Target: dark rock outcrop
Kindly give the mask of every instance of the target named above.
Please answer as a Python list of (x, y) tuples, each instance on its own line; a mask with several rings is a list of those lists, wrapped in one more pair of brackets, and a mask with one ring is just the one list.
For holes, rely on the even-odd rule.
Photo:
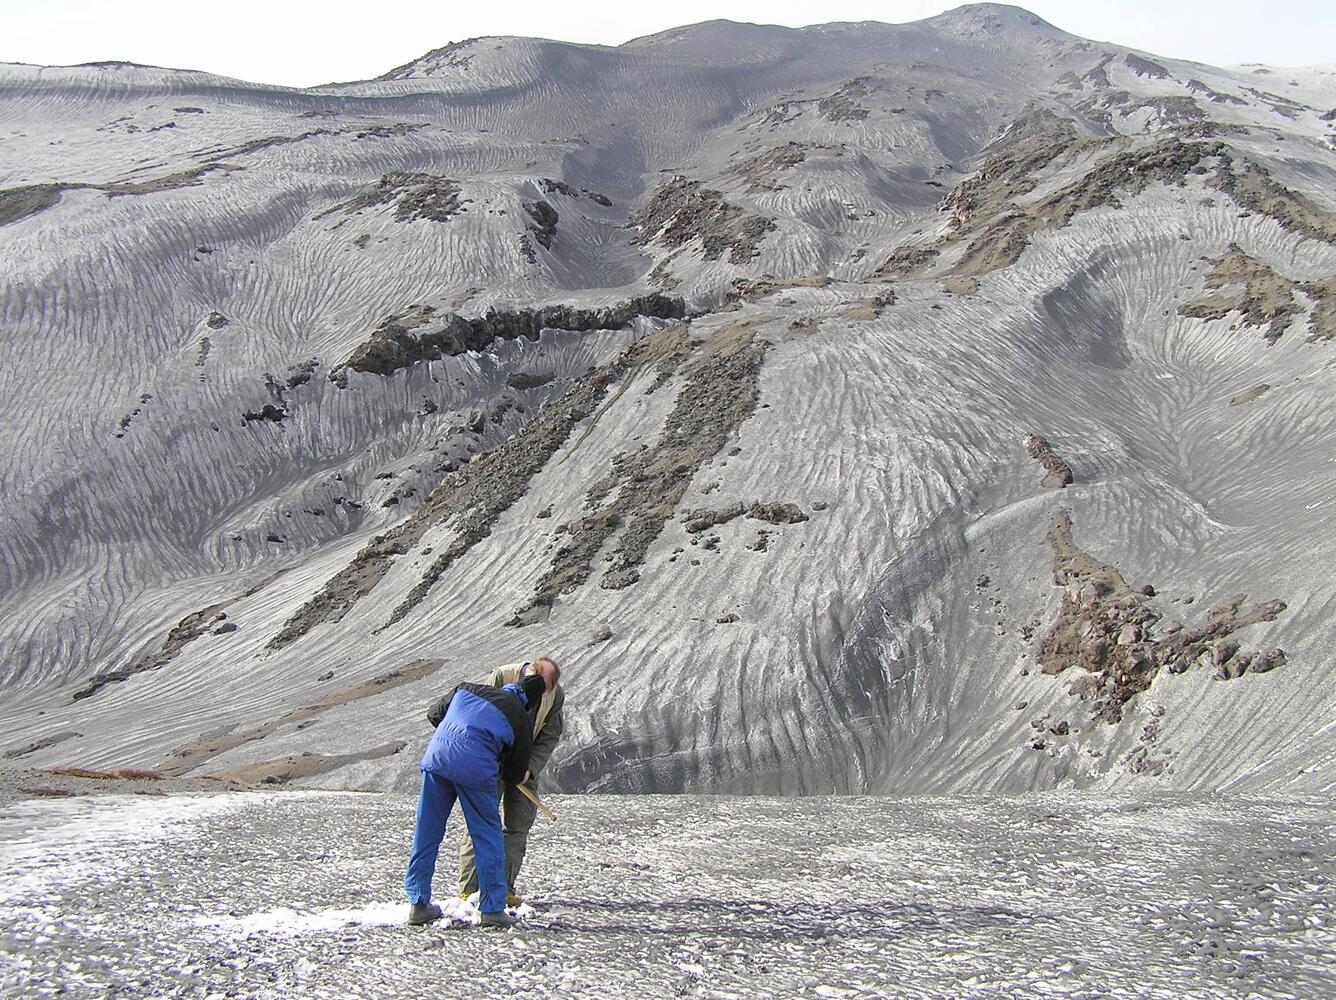
[(759, 253), (759, 244), (776, 225), (772, 219), (747, 213), (737, 206), (725, 200), (720, 192), (706, 188), (700, 182), (678, 175), (669, 180), (654, 196), (631, 217), (629, 224), (636, 231), (635, 242), (644, 245), (654, 242), (670, 248), (678, 248), (697, 239), (701, 240), (704, 260), (717, 260), (727, 252), (730, 263), (746, 263)]
[(447, 222), (455, 215), (464, 210), (458, 182), (432, 174), (401, 172), (384, 173), (377, 184), (367, 189), (345, 202), (319, 213), (316, 218), (323, 218), (337, 211), (349, 215), (368, 208), (390, 203), (394, 203), (394, 217), (397, 222), (406, 223), (421, 219), (437, 222)]
[(451, 312), (438, 319), (433, 306), (411, 306), (408, 311), (388, 317), (330, 378), (336, 383), (345, 378), (343, 369), (386, 376), (420, 362), (485, 349), (495, 340), (537, 339), (544, 328), (580, 331), (623, 328), (638, 316), (680, 320), (687, 312), (682, 298), (653, 293), (611, 306), (588, 309), (558, 304), (514, 311), (492, 311), (470, 320)]
[(548, 202), (544, 200), (539, 200), (533, 203), (525, 203), (525, 211), (533, 222), (528, 227), (528, 231), (539, 244), (546, 249), (550, 249), (556, 235), (559, 216), (555, 208)]
[(1053, 449), (1045, 438), (1038, 434), (1030, 433), (1024, 438), (1027, 452), (1031, 458), (1037, 460), (1046, 471), (1042, 484), (1046, 487), (1061, 489), (1073, 483), (1073, 474), (1070, 467)]
[(1237, 676), (1247, 668), (1248, 660), (1234, 661), (1237, 644), (1223, 641), (1243, 627), (1277, 619), (1287, 606), (1279, 599), (1247, 607), (1246, 595), (1235, 595), (1210, 610), (1204, 623), (1194, 627), (1166, 628), (1155, 634), (1160, 615), (1146, 603), (1144, 595), (1133, 592), (1119, 572), (1078, 547), (1073, 540), (1070, 515), (1063, 510), (1048, 535), (1055, 552), (1055, 584), (1065, 588), (1056, 619), (1034, 653), (1045, 674), (1058, 674), (1076, 665), (1090, 676), (1072, 689), (1091, 704), (1092, 720), (1117, 723), (1127, 702), (1149, 687), (1161, 668), (1179, 674), (1199, 659), (1210, 656), (1219, 670)]

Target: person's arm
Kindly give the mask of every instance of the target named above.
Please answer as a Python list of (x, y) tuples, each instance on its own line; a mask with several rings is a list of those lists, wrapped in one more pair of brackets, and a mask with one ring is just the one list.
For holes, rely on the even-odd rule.
[(541, 772), (558, 743), (562, 734), (564, 725), (563, 717), (564, 691), (558, 685), (553, 704), (541, 731), (533, 740), (528, 769), (535, 779)]
[(427, 714), (427, 718), (433, 729), (439, 726), (446, 714), (455, 692), (457, 688), (442, 697), (430, 707)]
[(516, 699), (515, 714), (509, 719), (514, 738), (510, 745), (502, 751), (500, 763), (503, 780), (508, 784), (522, 784), (528, 775), (532, 742), (529, 718)]

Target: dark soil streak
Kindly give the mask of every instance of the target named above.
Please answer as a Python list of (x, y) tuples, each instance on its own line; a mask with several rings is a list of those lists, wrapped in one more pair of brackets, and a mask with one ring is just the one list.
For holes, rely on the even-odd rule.
[(646, 553), (676, 509), (697, 471), (732, 442), (742, 423), (755, 411), (759, 395), (759, 374), (767, 344), (756, 339), (749, 325), (740, 324), (718, 332), (703, 344), (698, 355), (684, 368), (684, 383), (658, 442), (631, 455), (620, 455), (613, 463), (612, 476), (596, 485), (589, 498), (597, 503), (610, 494), (614, 497), (605, 507), (562, 526), (567, 539), (555, 552), (549, 571), (540, 579), (530, 600), (508, 624), (520, 627), (546, 618), (559, 595), (572, 592), (592, 576), (594, 557), (619, 530), (619, 542), (609, 557), (610, 565), (599, 583), (603, 589), (622, 589), (638, 581)]
[(128, 663), (123, 666), (96, 674), (79, 690), (72, 695), (72, 702), (90, 697), (109, 684), (125, 681), (139, 673), (159, 669), (175, 659), (188, 645), (207, 633), (227, 618), (225, 609), (246, 598), (253, 596), (283, 575), (288, 570), (279, 570), (242, 593), (186, 615), (156, 644), (150, 644)]
[(488, 535), (494, 523), (526, 492), (528, 484), (569, 437), (579, 422), (592, 414), (613, 384), (635, 366), (673, 349), (685, 334), (680, 326), (643, 338), (615, 360), (583, 378), (550, 404), (511, 439), (478, 457), (443, 481), (404, 523), (373, 539), (322, 590), (293, 614), (266, 647), (271, 650), (283, 648), (319, 624), (337, 622), (386, 576), (395, 557), (407, 554), (433, 525), (446, 524), (455, 529), (456, 537), (429, 567), (424, 576), (392, 614), (386, 625), (399, 621), (418, 605), (450, 565)]

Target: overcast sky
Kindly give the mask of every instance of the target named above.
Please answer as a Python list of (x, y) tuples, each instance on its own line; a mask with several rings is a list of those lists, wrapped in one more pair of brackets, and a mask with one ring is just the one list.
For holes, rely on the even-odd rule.
[[(411, 0), (227, 0), (198, 3), (161, 0), (0, 0), (0, 62), (62, 65), (110, 59), (201, 70), (263, 83), (303, 86), (373, 77), (446, 43), (484, 35), (523, 35), (611, 45), (668, 28), (717, 18), (794, 26), (835, 21), (909, 21), (931, 16), (957, 4), (896, 0), (823, 0), (819, 3), (782, 0), (676, 0), (665, 3), (533, 3), (522, 0), (482, 3)], [(1336, 64), (1336, 2), (1232, 0), (1132, 0), (1114, 3), (1035, 0), (1023, 6), (1064, 30), (1083, 37), (1122, 44), (1165, 56), (1222, 65), (1258, 61), (1280, 66)]]

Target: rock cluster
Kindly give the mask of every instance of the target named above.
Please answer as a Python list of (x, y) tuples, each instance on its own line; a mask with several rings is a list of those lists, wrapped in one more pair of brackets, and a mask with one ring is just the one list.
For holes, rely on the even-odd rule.
[(1235, 293), (1208, 297), (1186, 303), (1179, 308), (1179, 315), (1211, 321), (1237, 311), (1243, 324), (1252, 327), (1265, 328), (1264, 339), (1270, 344), (1277, 342), (1303, 310), (1298, 292), (1313, 301), (1308, 320), (1309, 341), (1328, 341), (1336, 337), (1336, 277), (1300, 282), (1289, 279), (1270, 266), (1246, 253), (1235, 243), (1220, 258), (1208, 259), (1212, 267), (1204, 282), (1207, 290), (1237, 288)]
[(624, 328), (637, 316), (671, 319), (682, 319), (687, 312), (683, 299), (652, 292), (615, 305), (595, 308), (581, 308), (558, 304), (510, 311), (494, 309), (479, 317), (466, 318), (452, 312), (438, 318), (434, 307), (426, 305), (411, 306), (403, 313), (390, 316), (329, 377), (337, 384), (346, 384), (346, 370), (387, 376), (419, 362), (486, 349), (494, 340), (537, 339), (544, 328), (577, 331)]
[(670, 179), (630, 220), (629, 224), (636, 232), (635, 242), (644, 245), (654, 242), (673, 249), (700, 239), (704, 260), (719, 260), (726, 252), (731, 263), (744, 263), (759, 254), (759, 244), (776, 225), (772, 219), (747, 213), (737, 206), (725, 200), (721, 192), (703, 187), (701, 182), (678, 175)]
[(406, 223), (421, 219), (438, 222), (446, 222), (465, 209), (460, 197), (461, 189), (457, 182), (437, 175), (396, 171), (383, 174), (378, 183), (343, 203), (320, 214), (325, 215), (341, 210), (346, 215), (384, 204), (395, 203), (394, 217), (397, 222)]
[(1037, 460), (1046, 472), (1041, 485), (1052, 488), (1064, 488), (1073, 482), (1073, 474), (1070, 467), (1053, 449), (1049, 443), (1043, 436), (1030, 432), (1025, 438), (1027, 452), (1031, 458)]
[[(1133, 591), (1116, 569), (1100, 562), (1074, 544), (1069, 513), (1061, 512), (1048, 536), (1055, 552), (1055, 585), (1065, 587), (1056, 619), (1038, 646), (1035, 656), (1045, 673), (1058, 674), (1075, 665), (1087, 674), (1071, 686), (1071, 692), (1090, 702), (1093, 719), (1113, 723), (1121, 720), (1124, 704), (1149, 686), (1161, 668), (1180, 674), (1203, 656), (1212, 655), (1218, 670), (1236, 655), (1239, 644), (1222, 642), (1232, 633), (1248, 625), (1275, 620), (1287, 607), (1280, 599), (1246, 607), (1246, 595), (1235, 595), (1210, 611), (1204, 624), (1193, 628), (1170, 627), (1155, 635), (1161, 615), (1145, 602), (1146, 594)], [(1262, 673), (1284, 663), (1284, 655), (1278, 651), (1258, 657), (1250, 656), (1238, 673), (1259, 661), (1265, 664)]]

